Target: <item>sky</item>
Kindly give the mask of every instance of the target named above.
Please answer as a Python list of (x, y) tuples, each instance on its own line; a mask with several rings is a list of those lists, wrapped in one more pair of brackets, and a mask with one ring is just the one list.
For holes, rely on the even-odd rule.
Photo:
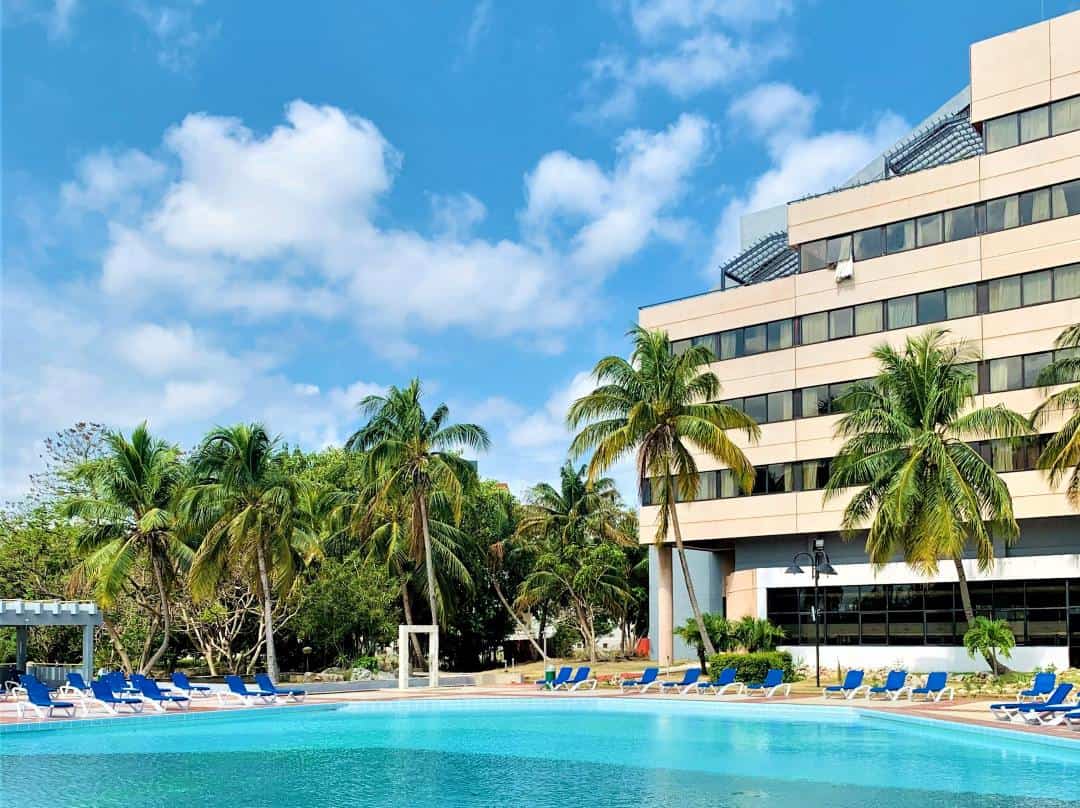
[[(605, 354), (625, 354), (639, 306), (708, 290), (718, 283), (716, 266), (738, 250), (738, 216), (841, 183), (966, 85), (969, 43), (1078, 8), (1080, 0), (1024, 0), (869, 3), (853, 0), (639, 0), (252, 3), (208, 0), (5, 0), (2, 33), (2, 402), (0, 500), (25, 494), (47, 436), (83, 419), (126, 431), (146, 419), (157, 434), (188, 448), (215, 425), (260, 420), (286, 443), (309, 449), (341, 444), (359, 425), (357, 401), (419, 376), (429, 409), (445, 401), (453, 420), (479, 422), (491, 432), (493, 449), (478, 458), (482, 475), (507, 482), (516, 493), (555, 476), (568, 446), (565, 408), (591, 387), (590, 369)], [(632, 469), (627, 464), (614, 471), (627, 496), (633, 495)]]

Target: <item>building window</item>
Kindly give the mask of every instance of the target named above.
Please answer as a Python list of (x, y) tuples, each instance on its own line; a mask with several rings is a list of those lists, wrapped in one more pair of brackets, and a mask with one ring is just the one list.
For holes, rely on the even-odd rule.
[(768, 323), (768, 351), (777, 350), (792, 347), (793, 343), (793, 335), (792, 320), (787, 319)]
[(887, 303), (887, 325), (890, 330), (917, 325), (916, 310), (916, 296), (910, 295), (891, 299)]
[(1039, 375), (1053, 360), (1053, 352), (1048, 351), (1046, 352), (1024, 355), (1023, 360), (1023, 388), (1033, 388), (1038, 386), (1038, 381)]
[(989, 153), (1019, 145), (1019, 132), (1016, 114), (1011, 114), (997, 118), (984, 121), (984, 135), (986, 152)]
[(1051, 127), (1053, 135), (1060, 135), (1080, 129), (1080, 95), (1054, 102), (1051, 106)]
[(1017, 356), (990, 360), (990, 392), (998, 392), (1021, 388), (1023, 379), (1022, 358)]
[(1075, 215), (1080, 212), (1080, 180), (1075, 180), (1070, 182), (1057, 185), (1052, 188), (1052, 210), (1053, 218), (1058, 218)]
[(915, 224), (913, 220), (907, 220), (886, 225), (886, 252), (890, 254), (909, 250), (915, 247)]
[(803, 315), (800, 321), (801, 333), (801, 343), (805, 345), (823, 342), (829, 339), (829, 324), (827, 311), (813, 314)]
[(848, 308), (832, 310), (829, 314), (830, 321), (829, 328), (829, 339), (838, 339), (852, 336), (853, 332), (853, 310)]
[(922, 325), (946, 320), (946, 296), (944, 291), (935, 291), (918, 294), (917, 305), (918, 323)]
[(884, 237), (883, 228), (877, 227), (856, 232), (853, 236), (855, 260), (864, 260), (881, 256), (884, 252)]
[(828, 386), (802, 388), (802, 398), (801, 407), (802, 417), (812, 417), (829, 413), (829, 407)]
[(995, 312), (1021, 307), (1021, 282), (1019, 276), (1013, 276), (989, 281), (989, 312)]
[(1020, 112), (1019, 117), (1019, 137), (1020, 143), (1026, 143), (1049, 137), (1050, 131), (1049, 108), (1044, 106)]
[(827, 264), (827, 249), (826, 240), (822, 239), (817, 241), (811, 242), (801, 245), (800, 250), (800, 272), (806, 272), (813, 271), (824, 268)]
[(948, 319), (955, 319), (975, 315), (977, 311), (977, 301), (976, 286), (972, 284), (966, 286), (956, 287), (946, 290), (946, 311)]
[(828, 239), (826, 249), (826, 259), (828, 265), (834, 265), (840, 261), (852, 258), (852, 236), (842, 236)]
[(1063, 267), (1055, 268), (1054, 273), (1054, 292), (1055, 300), (1073, 299), (1080, 296), (1080, 263)]
[(1049, 189), (1044, 188), (1020, 194), (1019, 201), (1019, 220), (1021, 225), (1026, 225), (1048, 220), (1051, 213), (1051, 197)]
[(1052, 301), (1052, 274), (1051, 270), (1046, 270), (1027, 274), (1022, 277), (1022, 290), (1023, 306), (1029, 306)]
[(930, 246), (940, 243), (943, 239), (943, 218), (941, 213), (926, 216), (916, 219), (917, 229), (917, 242), (919, 247)]
[(767, 328), (765, 324), (750, 326), (745, 328), (743, 333), (744, 351), (746, 355), (751, 355), (765, 352), (767, 349)]
[(1015, 195), (987, 201), (985, 205), (986, 215), (986, 232), (995, 232), (1016, 227), (1019, 223), (1018, 202), (1018, 197)]
[(977, 235), (975, 207), (972, 205), (944, 212), (944, 228), (946, 241), (953, 241), (972, 237)]
[(793, 416), (793, 395), (791, 391), (784, 391), (768, 394), (768, 401), (767, 406), (769, 422), (776, 422), (790, 420)]

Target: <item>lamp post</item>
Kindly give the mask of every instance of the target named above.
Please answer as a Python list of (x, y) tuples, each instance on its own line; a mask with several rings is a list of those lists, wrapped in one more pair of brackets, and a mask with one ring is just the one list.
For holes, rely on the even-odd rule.
[(812, 568), (814, 599), (812, 614), (815, 626), (815, 662), (816, 684), (820, 688), (820, 612), (818, 595), (820, 575), (833, 575), (837, 574), (830, 562), (828, 554), (824, 551), (824, 539), (815, 539), (812, 552), (804, 551), (797, 552), (793, 557), (792, 564), (785, 570), (786, 574), (801, 575), (804, 571), (799, 565), (800, 558), (804, 558), (808, 561)]

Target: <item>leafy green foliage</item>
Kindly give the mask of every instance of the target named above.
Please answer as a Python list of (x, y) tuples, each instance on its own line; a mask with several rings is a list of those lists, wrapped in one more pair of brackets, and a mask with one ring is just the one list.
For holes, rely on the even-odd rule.
[(1016, 641), (1010, 625), (1007, 620), (995, 620), (982, 616), (977, 616), (971, 623), (968, 631), (964, 634), (963, 643), (970, 657), (973, 658), (977, 655), (990, 656), (992, 670), (998, 670), (997, 659), (999, 654), (1007, 658), (1011, 658), (1011, 650), (1015, 647)]
[[(732, 624), (721, 615), (716, 613), (703, 613), (702, 618), (704, 622), (713, 647), (723, 652), (731, 650), (735, 644)], [(674, 634), (688, 644), (694, 647), (696, 651), (703, 671), (707, 666), (706, 653), (696, 621), (691, 616), (683, 626), (675, 628)]]
[(1064, 384), (1072, 385), (1050, 395), (1033, 413), (1033, 422), (1040, 426), (1066, 415), (1066, 420), (1050, 440), (1039, 458), (1038, 465), (1047, 472), (1051, 484), (1056, 486), (1068, 475), (1066, 493), (1073, 508), (1080, 508), (1080, 383), (1080, 332), (1080, 322), (1064, 330), (1056, 339), (1055, 346), (1059, 351), (1058, 358), (1040, 373), (1038, 381), (1044, 388)]
[(778, 642), (783, 639), (785, 635), (783, 630), (765, 618), (756, 618), (752, 616), (745, 616), (736, 622), (729, 625), (730, 635), (736, 645), (749, 653), (774, 650)]
[(795, 669), (792, 656), (789, 652), (771, 651), (760, 651), (752, 653), (720, 653), (709, 657), (708, 670), (711, 678), (716, 679), (725, 668), (734, 667), (737, 672), (737, 680), (744, 683), (761, 682), (769, 669), (781, 669), (784, 673), (783, 678), (785, 682), (795, 681)]

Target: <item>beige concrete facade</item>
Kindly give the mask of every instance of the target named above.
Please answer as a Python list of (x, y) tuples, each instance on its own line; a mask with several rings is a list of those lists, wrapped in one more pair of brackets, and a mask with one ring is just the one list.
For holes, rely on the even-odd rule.
[[(638, 321), (645, 328), (665, 330), (673, 341), (854, 305), (981, 282), (1080, 262), (1080, 217), (1071, 216), (854, 262), (854, 277), (839, 283), (829, 268), (644, 307)], [(787, 205), (789, 248), (809, 242), (1080, 179), (1080, 130), (796, 202)], [(971, 46), (971, 123), (1080, 93), (1080, 11)], [(897, 346), (928, 327), (921, 325), (718, 361), (712, 367), (724, 386), (721, 398), (727, 399), (857, 380), (873, 376), (877, 369), (869, 351), (884, 341)], [(838, 531), (847, 496), (824, 503), (821, 490), (680, 503), (680, 525), (688, 547), (730, 547), (732, 542), (756, 539), (766, 542)], [(1064, 327), (1080, 322), (1080, 297), (1023, 308), (968, 316), (939, 323), (954, 339), (972, 343), (986, 360), (1050, 350)], [(833, 457), (842, 444), (833, 435), (838, 416), (825, 415), (764, 424), (756, 444), (737, 438), (756, 465)], [(1013, 495), (1017, 518), (1077, 517), (1074, 574), (1080, 577), (1080, 521), (1060, 490), (1053, 490), (1039, 471), (1019, 471), (1004, 475)], [(764, 615), (764, 589), (757, 571), (736, 566), (723, 573), (727, 615)], [(978, 404), (1002, 403), (1026, 414), (1041, 401), (1044, 393), (1034, 388), (978, 395)], [(641, 508), (641, 540), (653, 541), (657, 509)], [(697, 456), (702, 470), (721, 468), (711, 457)], [(671, 588), (669, 561), (664, 586)]]

